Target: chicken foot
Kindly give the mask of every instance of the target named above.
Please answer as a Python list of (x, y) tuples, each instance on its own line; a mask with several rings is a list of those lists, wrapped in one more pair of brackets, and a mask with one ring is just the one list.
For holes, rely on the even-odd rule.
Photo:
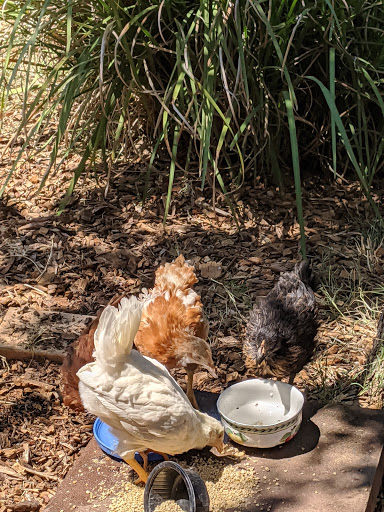
[(186, 369), (187, 373), (187, 387), (186, 394), (193, 407), (197, 410), (200, 410), (195, 397), (193, 389), (193, 382), (194, 370), (188, 369)]
[[(137, 462), (135, 458), (124, 458), (123, 456), (124, 461), (138, 474), (138, 478), (133, 482), (136, 484), (143, 483), (147, 483), (146, 482), (149, 476), (148, 472)], [(143, 459), (145, 461), (144, 456)]]

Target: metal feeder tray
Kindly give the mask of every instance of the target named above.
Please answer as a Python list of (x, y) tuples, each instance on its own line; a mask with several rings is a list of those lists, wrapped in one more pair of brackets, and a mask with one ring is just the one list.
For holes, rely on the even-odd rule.
[(154, 512), (156, 508), (164, 501), (169, 500), (173, 500), (186, 512), (209, 512), (209, 496), (204, 482), (195, 472), (183, 468), (178, 464), (172, 461), (166, 461), (157, 465), (150, 474), (145, 486), (144, 499), (144, 512)]

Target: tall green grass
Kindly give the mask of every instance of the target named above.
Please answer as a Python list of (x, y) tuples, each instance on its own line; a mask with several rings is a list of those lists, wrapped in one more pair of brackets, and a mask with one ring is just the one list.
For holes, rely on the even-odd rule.
[[(96, 161), (112, 162), (121, 159), (135, 146), (135, 137), (144, 133), (153, 149), (142, 195), (147, 194), (158, 150), (162, 147), (169, 153), (169, 183), (165, 215), (170, 205), (173, 180), (177, 174), (186, 172), (190, 161), (196, 160), (202, 186), (218, 187), (230, 206), (232, 193), (248, 181), (259, 176), (273, 179), (282, 188), (286, 176), (294, 172), (298, 204), (298, 217), (304, 234), (301, 204), (300, 168), (331, 172), (336, 178), (354, 171), (377, 216), (378, 209), (371, 196), (373, 178), (383, 168), (384, 134), (384, 39), (383, 2), (371, 0), (321, 0), (305, 2), (294, 0), (242, 0), (230, 1), (204, 0), (120, 1), (113, 0), (23, 1), (17, 0), (3, 4), (3, 17), (14, 25), (8, 43), (3, 47), (4, 63), (0, 84), (3, 112), (17, 80), (21, 80), (23, 93), (22, 118), (17, 133), (28, 132), (1, 191), (1, 195), (28, 147), (40, 150), (43, 144), (51, 148), (51, 159), (40, 185), (40, 190), (51, 172), (57, 172), (67, 156), (75, 151), (83, 155), (60, 208), (65, 207), (81, 174)], [(48, 140), (40, 141), (54, 117), (59, 128)]]

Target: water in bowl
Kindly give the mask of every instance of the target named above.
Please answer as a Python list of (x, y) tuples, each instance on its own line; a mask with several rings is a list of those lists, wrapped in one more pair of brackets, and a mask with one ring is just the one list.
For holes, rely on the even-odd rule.
[(266, 400), (253, 400), (241, 405), (238, 405), (229, 412), (228, 416), (233, 422), (254, 426), (272, 425), (284, 421), (289, 416), (289, 412), (282, 402), (273, 402)]

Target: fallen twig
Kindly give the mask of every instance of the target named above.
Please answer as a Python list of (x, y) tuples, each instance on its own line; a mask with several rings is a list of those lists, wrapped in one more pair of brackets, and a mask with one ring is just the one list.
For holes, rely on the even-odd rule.
[(12, 478), (15, 478), (23, 480), (24, 478), (23, 476), (13, 469), (7, 466), (1, 465), (0, 466), (0, 474), (4, 474)]
[(48, 360), (58, 363), (62, 363), (64, 359), (64, 353), (57, 351), (51, 351), (39, 350), (27, 349), (19, 347), (1, 344), (0, 345), (0, 356), (9, 359), (28, 360), (33, 359), (41, 361)]
[(59, 481), (60, 479), (56, 476), (49, 473), (43, 472), (38, 471), (31, 468), (24, 464), (22, 467), (25, 471), (25, 472), (50, 480)]
[(51, 246), (50, 253), (47, 260), (46, 264), (44, 268), (36, 280), (38, 283), (47, 270), (49, 263), (51, 260), (53, 254), (54, 242), (54, 237), (52, 237), (51, 242)]

